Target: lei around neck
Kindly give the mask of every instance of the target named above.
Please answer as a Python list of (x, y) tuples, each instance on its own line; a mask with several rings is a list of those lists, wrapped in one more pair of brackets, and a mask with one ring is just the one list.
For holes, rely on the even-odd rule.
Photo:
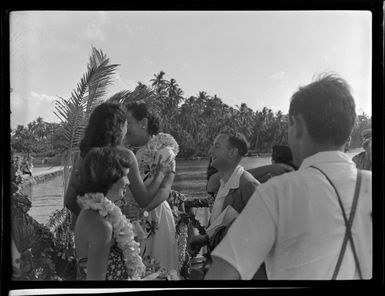
[(164, 161), (169, 156), (175, 159), (176, 156), (179, 152), (179, 146), (178, 144), (172, 135), (165, 133), (159, 133), (152, 136), (148, 142), (142, 147), (137, 151), (136, 155), (139, 165), (139, 169), (142, 175), (146, 171), (150, 171), (151, 176), (153, 173), (153, 169), (155, 165), (155, 155), (157, 151), (162, 152)]
[(118, 207), (101, 193), (88, 193), (83, 196), (78, 196), (77, 201), (82, 209), (89, 209), (97, 211), (101, 216), (106, 218), (111, 224), (113, 228), (113, 235), (119, 247), (122, 251), (127, 272), (129, 276), (128, 280), (138, 280), (145, 274), (146, 268), (142, 261), (140, 254), (140, 248), (139, 243), (134, 240), (133, 226), (122, 213), (120, 208)]

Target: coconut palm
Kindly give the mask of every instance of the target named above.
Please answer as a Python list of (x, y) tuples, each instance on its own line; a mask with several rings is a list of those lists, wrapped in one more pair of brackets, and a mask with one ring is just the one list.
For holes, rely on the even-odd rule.
[(168, 81), (163, 78), (163, 77), (165, 74), (165, 72), (161, 70), (159, 73), (160, 74), (154, 74), (154, 78), (149, 81), (152, 82), (152, 85), (155, 89), (158, 94), (160, 94), (167, 85), (168, 85)]
[(61, 97), (55, 101), (55, 114), (62, 122), (66, 123), (63, 127), (62, 131), (67, 141), (64, 165), (64, 190), (66, 190), (74, 158), (79, 148), (79, 144), (84, 132), (89, 117), (93, 109), (102, 102), (102, 99), (106, 92), (106, 87), (112, 83), (112, 79), (116, 69), (119, 65), (115, 64), (109, 64), (109, 59), (102, 51), (92, 47), (92, 53), (87, 68), (87, 72), (83, 74), (82, 78), (73, 91), (69, 100)]

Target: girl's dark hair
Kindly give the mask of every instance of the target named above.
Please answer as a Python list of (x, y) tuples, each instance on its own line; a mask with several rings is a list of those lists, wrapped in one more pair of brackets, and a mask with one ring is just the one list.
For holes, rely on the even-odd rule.
[(336, 145), (343, 145), (348, 139), (355, 123), (356, 114), (355, 109), (355, 103), (351, 93), (349, 85), (343, 79), (331, 74), (321, 74), (315, 81), (306, 86), (300, 88), (292, 97), (289, 110), (289, 116), (302, 115), (306, 123), (307, 128), (310, 135), (317, 143), (332, 143)]
[(112, 146), (121, 145), (123, 138), (121, 128), (127, 119), (125, 110), (123, 106), (119, 104), (110, 102), (105, 102), (96, 107), (93, 111), (89, 119), (84, 136), (80, 144), (80, 153), (81, 157), (85, 157), (89, 150), (94, 147)]
[(158, 134), (159, 130), (160, 121), (158, 116), (152, 111), (149, 108), (144, 102), (133, 102), (125, 105), (127, 111), (131, 111), (135, 119), (139, 121), (143, 119), (143, 118), (147, 118), (148, 120), (148, 130), (147, 130), (150, 135), (154, 135)]
[(78, 194), (83, 195), (87, 193), (103, 193), (105, 196), (115, 182), (124, 176), (124, 169), (130, 167), (130, 152), (128, 149), (121, 146), (115, 147), (99, 147), (90, 149), (85, 158), (80, 171), (80, 184)]

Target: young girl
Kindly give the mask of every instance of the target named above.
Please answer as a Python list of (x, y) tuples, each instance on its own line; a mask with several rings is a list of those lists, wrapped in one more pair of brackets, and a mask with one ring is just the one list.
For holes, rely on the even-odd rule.
[[(145, 268), (139, 255), (140, 251), (139, 244), (134, 239), (133, 227), (117, 205), (124, 197), (126, 188), (132, 189), (133, 184), (130, 184), (128, 176), (133, 172), (138, 174), (138, 167), (134, 154), (129, 150), (123, 147), (104, 147), (91, 149), (87, 154), (80, 171), (80, 184), (78, 191), (77, 201), (81, 209), (75, 227), (75, 242), (78, 266), (77, 279), (82, 280), (118, 280), (139, 279), (145, 273)], [(159, 165), (161, 171), (169, 165)]]

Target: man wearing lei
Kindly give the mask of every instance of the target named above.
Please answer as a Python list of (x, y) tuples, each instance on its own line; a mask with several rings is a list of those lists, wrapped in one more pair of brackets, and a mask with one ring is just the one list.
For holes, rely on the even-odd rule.
[(126, 205), (131, 207), (135, 204), (141, 208), (140, 213), (140, 224), (145, 233), (143, 233), (136, 223), (136, 230), (137, 236), (141, 244), (141, 256), (145, 259), (149, 257), (154, 259), (159, 262), (160, 266), (168, 270), (179, 270), (178, 257), (178, 251), (175, 234), (175, 223), (172, 211), (167, 201), (170, 193), (175, 174), (175, 158), (179, 150), (179, 146), (175, 140), (171, 135), (159, 132), (159, 124), (156, 116), (150, 112), (146, 104), (142, 103), (130, 103), (126, 105), (127, 113), (127, 130), (126, 143), (135, 151), (141, 176), (146, 185), (151, 183), (159, 158), (170, 163), (170, 173), (165, 176), (157, 193), (151, 202), (145, 204), (139, 199), (135, 200), (130, 191), (127, 189), (126, 198)]

